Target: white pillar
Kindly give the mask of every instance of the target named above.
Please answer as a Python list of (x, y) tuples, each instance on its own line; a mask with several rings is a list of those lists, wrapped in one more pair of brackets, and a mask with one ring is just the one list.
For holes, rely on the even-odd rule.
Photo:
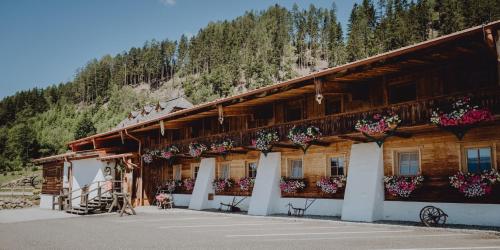
[(383, 183), (383, 149), (375, 143), (364, 143), (362, 144), (353, 144), (351, 149), (346, 189), (345, 192), (341, 220), (358, 221), (370, 222), (382, 219), (383, 213), (384, 192)]
[(279, 187), (279, 183), (281, 176), (281, 153), (278, 152), (274, 153), (268, 153), (267, 157), (261, 153), (258, 165), (257, 174), (249, 207), (248, 214), (253, 215), (269, 215), (275, 212), (279, 203), (281, 196), (281, 192)]
[(212, 182), (214, 178), (215, 170), (216, 158), (203, 158), (201, 161), (194, 188), (189, 205), (189, 209), (198, 210), (207, 209), (209, 208), (208, 195), (210, 193), (214, 193)]

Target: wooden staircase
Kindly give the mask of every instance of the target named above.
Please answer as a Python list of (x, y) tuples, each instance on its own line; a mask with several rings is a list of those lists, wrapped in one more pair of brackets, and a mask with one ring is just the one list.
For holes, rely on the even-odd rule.
[[(113, 202), (113, 193), (120, 193), (122, 189), (121, 186), (121, 181), (112, 181), (112, 187), (107, 186), (105, 181), (99, 181), (86, 185), (82, 189), (73, 190), (69, 195), (67, 202), (65, 211), (72, 214), (83, 215), (91, 214), (104, 213), (108, 212), (112, 210), (110, 208)], [(72, 205), (76, 199), (80, 199), (80, 203), (76, 206)], [(72, 194), (76, 192), (80, 192), (81, 194), (72, 198)], [(88, 188), (94, 186), (94, 188), (90, 190)]]

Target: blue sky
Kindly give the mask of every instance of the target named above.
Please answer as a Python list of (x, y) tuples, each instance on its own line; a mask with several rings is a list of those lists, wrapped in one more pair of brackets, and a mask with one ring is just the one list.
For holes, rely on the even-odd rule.
[(295, 1), (300, 7), (305, 8), (312, 3), (319, 7), (330, 7), (333, 1), (336, 5), (338, 17), (345, 27), (352, 7), (355, 1), (339, 0), (335, 1), (327, 0), (308, 1), (294, 0), (289, 1), (255, 0), (137, 0), (81, 0), (77, 1), (59, 0), (1, 0), (0, 5), (0, 99), (17, 91), (37, 87), (45, 87), (52, 84), (69, 81), (73, 78), (75, 71), (93, 58), (99, 58), (107, 54), (116, 54), (135, 46), (142, 46), (146, 40), (178, 39), (183, 34), (195, 34), (210, 21), (232, 19), (243, 14), (247, 10), (262, 10), (277, 3), (290, 9)]

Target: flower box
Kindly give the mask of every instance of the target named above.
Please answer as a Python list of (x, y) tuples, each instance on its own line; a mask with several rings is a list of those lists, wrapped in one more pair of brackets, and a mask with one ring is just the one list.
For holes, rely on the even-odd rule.
[(244, 177), (237, 181), (237, 185), (239, 186), (240, 191), (247, 192), (252, 191), (255, 182), (255, 178), (248, 177)]
[(193, 142), (189, 144), (189, 153), (192, 157), (197, 158), (201, 157), (201, 156), (207, 149), (207, 148), (204, 144)]
[(231, 179), (219, 178), (215, 178), (212, 183), (215, 193), (220, 193), (226, 191), (234, 185), (234, 181)]
[(385, 188), (387, 192), (391, 195), (395, 197), (399, 197), (406, 198), (410, 197), (414, 190), (418, 188), (422, 185), (424, 178), (423, 176), (386, 176), (384, 178)]
[(323, 177), (319, 180), (316, 183), (316, 185), (320, 190), (323, 194), (334, 194), (338, 192), (341, 189), (345, 187), (346, 180), (346, 176), (334, 176), (332, 177)]
[(273, 144), (279, 141), (279, 137), (277, 132), (272, 130), (261, 130), (257, 132), (257, 138), (254, 140), (252, 140), (252, 145), (266, 156), (272, 150), (273, 146)]
[(464, 194), (465, 197), (469, 198), (473, 198), (482, 197), (487, 195), (491, 193), (492, 187), (495, 183), (500, 182), (500, 174), (494, 170), (486, 171), (480, 174), (458, 172), (458, 173), (450, 177), (450, 185), (455, 188), (460, 192)]
[(298, 179), (292, 178), (282, 177), (280, 181), (280, 189), (282, 193), (295, 193), (302, 192), (306, 187), (306, 183), (305, 179)]

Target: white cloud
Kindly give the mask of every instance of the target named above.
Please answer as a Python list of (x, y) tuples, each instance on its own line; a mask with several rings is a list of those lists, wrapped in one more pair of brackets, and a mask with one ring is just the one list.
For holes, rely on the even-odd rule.
[(159, 0), (160, 2), (161, 3), (167, 6), (172, 6), (176, 4), (176, 0)]

